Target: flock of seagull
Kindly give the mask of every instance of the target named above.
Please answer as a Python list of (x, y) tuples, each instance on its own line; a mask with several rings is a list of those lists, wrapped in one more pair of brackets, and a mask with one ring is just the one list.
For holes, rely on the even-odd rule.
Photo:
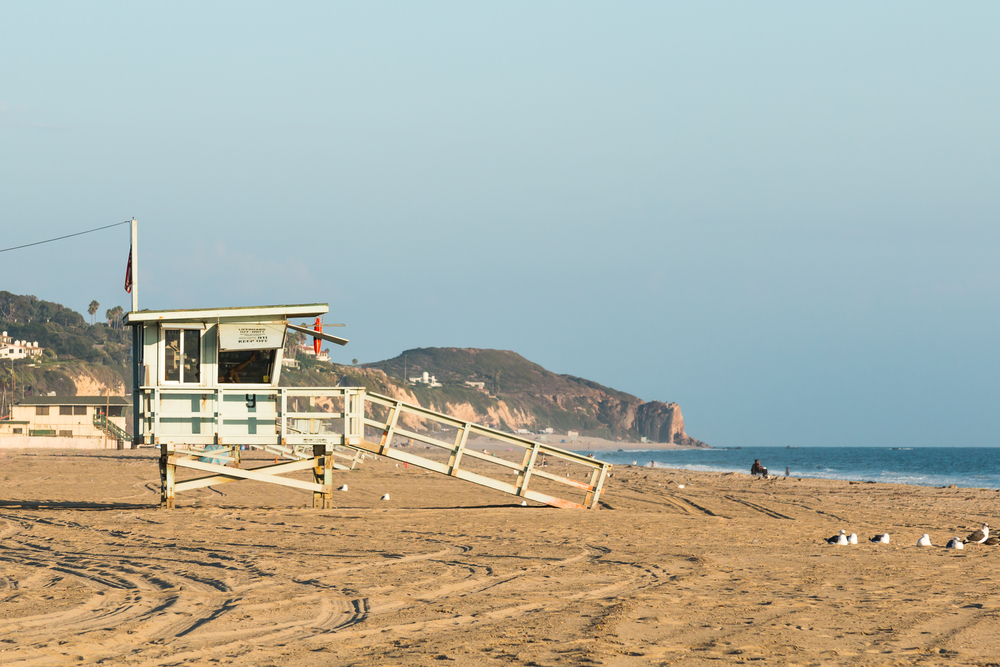
[[(963, 550), (965, 544), (973, 544), (996, 545), (1000, 544), (1000, 537), (990, 535), (988, 524), (983, 522), (982, 528), (975, 531), (965, 538), (954, 537), (947, 543), (946, 548)], [(840, 530), (838, 534), (828, 538), (826, 542), (833, 545), (858, 545), (858, 537), (854, 532), (848, 536), (845, 530)], [(874, 543), (887, 544), (891, 541), (888, 533), (884, 533), (870, 538), (870, 542)], [(917, 546), (933, 546), (929, 534), (923, 534), (917, 542)]]

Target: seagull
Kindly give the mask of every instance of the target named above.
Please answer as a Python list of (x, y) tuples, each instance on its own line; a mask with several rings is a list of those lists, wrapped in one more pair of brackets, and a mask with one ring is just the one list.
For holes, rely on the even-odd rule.
[(858, 539), (856, 533), (852, 533), (849, 538), (849, 543), (852, 545), (857, 545), (858, 543)]
[(883, 534), (875, 536), (870, 539), (871, 542), (876, 543), (889, 544), (890, 540), (888, 533), (883, 533)]
[(924, 534), (917, 542), (917, 546), (931, 546), (931, 541), (928, 534)]
[(959, 550), (964, 549), (964, 543), (958, 537), (954, 537), (947, 543), (946, 548), (951, 549), (957, 549)]
[(826, 540), (828, 544), (842, 545), (846, 545), (849, 543), (845, 530), (840, 530), (839, 534), (831, 537)]
[(348, 491), (348, 485), (345, 484), (345, 485), (340, 486), (338, 490), (343, 491)]
[(983, 523), (981, 529), (972, 533), (962, 541), (965, 543), (976, 543), (980, 544), (986, 541), (989, 536), (989, 528), (987, 523)]
[(982, 543), (985, 545), (994, 546), (1000, 543), (1000, 537), (994, 536), (990, 536)]
[(388, 493), (385, 493), (381, 498), (381, 500), (390, 500), (390, 497)]

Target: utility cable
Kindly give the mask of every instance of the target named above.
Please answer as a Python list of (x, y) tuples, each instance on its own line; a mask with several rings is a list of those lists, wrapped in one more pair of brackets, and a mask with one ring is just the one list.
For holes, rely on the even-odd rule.
[(69, 238), (94, 232), (125, 224), (129, 224), (131, 220), (120, 222), (89, 230), (66, 235), (46, 240), (4, 249), (0, 249), (0, 253), (34, 246), (52, 242)]

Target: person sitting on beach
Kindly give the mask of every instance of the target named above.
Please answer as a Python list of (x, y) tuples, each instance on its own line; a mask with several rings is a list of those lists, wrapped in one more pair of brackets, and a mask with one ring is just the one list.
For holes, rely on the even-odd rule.
[(756, 458), (751, 468), (751, 475), (767, 476), (767, 469), (758, 461), (760, 460)]

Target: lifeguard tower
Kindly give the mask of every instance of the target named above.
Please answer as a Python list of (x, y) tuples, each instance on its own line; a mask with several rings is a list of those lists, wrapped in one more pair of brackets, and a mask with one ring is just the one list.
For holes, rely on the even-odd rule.
[[(287, 331), (296, 331), (343, 346), (348, 340), (289, 321), (322, 317), (329, 311), (326, 304), (156, 311), (139, 311), (133, 290), (133, 308), (125, 320), (133, 329), (133, 397), (135, 445), (160, 447), (161, 506), (174, 509), (177, 493), (242, 480), (253, 480), (313, 491), (313, 508), (331, 508), (334, 470), (348, 471), (357, 466), (366, 452), (534, 501), (562, 508), (596, 508), (610, 464), (472, 423), (356, 387), (278, 387)], [(276, 463), (242, 469), (240, 452), (244, 447), (274, 454)], [(311, 481), (283, 476), (291, 472), (312, 470)], [(136, 237), (133, 223), (132, 279), (136, 277)], [(472, 438), (495, 446), (478, 451), (470, 445)], [(198, 476), (178, 480), (178, 469), (194, 471)], [(583, 496), (575, 501), (562, 498), (566, 491)]]

